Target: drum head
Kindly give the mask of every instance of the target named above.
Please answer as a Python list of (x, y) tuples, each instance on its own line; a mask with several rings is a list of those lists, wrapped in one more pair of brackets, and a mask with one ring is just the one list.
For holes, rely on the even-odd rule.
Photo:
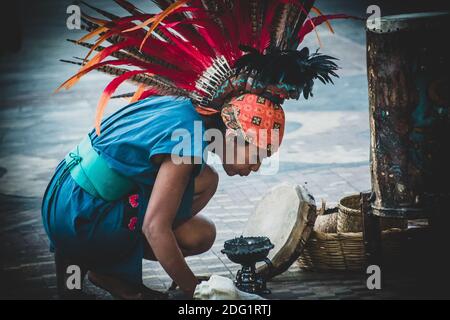
[(272, 263), (272, 268), (268, 268), (266, 264), (258, 267), (258, 271), (272, 277), (286, 271), (291, 265), (300, 255), (310, 235), (314, 225), (317, 214), (314, 198), (309, 194), (305, 187), (297, 185), (282, 185), (276, 187), (266, 194), (257, 206), (254, 213), (250, 216), (243, 234), (245, 236), (267, 236), (275, 246), (270, 252), (268, 257)]

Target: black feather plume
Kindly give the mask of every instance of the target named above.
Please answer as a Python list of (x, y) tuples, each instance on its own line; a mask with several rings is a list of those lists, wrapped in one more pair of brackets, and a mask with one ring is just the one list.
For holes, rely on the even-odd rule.
[(307, 46), (300, 50), (272, 50), (263, 55), (255, 49), (247, 46), (240, 46), (241, 50), (248, 53), (236, 61), (235, 66), (237, 73), (255, 71), (256, 76), (254, 80), (266, 86), (269, 85), (286, 84), (296, 89), (299, 93), (303, 92), (304, 99), (308, 99), (309, 96), (313, 96), (312, 92), (314, 81), (316, 78), (323, 83), (333, 83), (331, 76), (338, 77), (335, 71), (338, 70), (338, 65), (332, 60), (337, 60), (336, 58), (316, 52), (311, 55)]

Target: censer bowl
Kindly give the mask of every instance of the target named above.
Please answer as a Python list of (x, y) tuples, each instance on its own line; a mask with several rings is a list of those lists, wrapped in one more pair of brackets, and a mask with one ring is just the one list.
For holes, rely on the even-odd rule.
[(254, 265), (256, 262), (265, 261), (267, 257), (270, 250), (274, 248), (274, 246), (267, 237), (245, 237), (241, 236), (241, 237), (236, 238), (225, 241), (224, 248), (221, 252), (227, 255), (227, 256), (232, 262), (240, 264), (246, 266), (250, 265)]

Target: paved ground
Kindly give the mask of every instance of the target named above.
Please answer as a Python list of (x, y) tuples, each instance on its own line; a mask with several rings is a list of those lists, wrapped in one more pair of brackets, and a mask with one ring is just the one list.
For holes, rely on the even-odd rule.
[[(69, 1), (58, 1), (57, 5), (47, 1), (35, 1), (24, 7), (30, 20), (25, 24), (23, 49), (19, 54), (2, 57), (0, 62), (2, 99), (0, 103), (0, 282), (0, 298), (34, 298), (43, 299), (55, 297), (55, 276), (52, 256), (47, 249), (47, 240), (40, 221), (40, 200), (53, 169), (71, 147), (79, 141), (92, 125), (94, 108), (108, 77), (93, 74), (82, 80), (74, 90), (54, 95), (50, 94), (58, 84), (76, 70), (72, 67), (58, 63), (57, 59), (83, 55), (81, 51), (64, 42), (64, 38), (79, 38), (80, 32), (65, 30), (65, 9)], [(256, 174), (246, 178), (227, 177), (219, 168), (221, 180), (217, 193), (204, 212), (216, 222), (218, 233), (216, 244), (208, 253), (187, 260), (195, 273), (200, 275), (217, 274), (233, 277), (238, 267), (220, 253), (224, 240), (239, 235), (255, 205), (265, 192), (279, 183), (305, 184), (318, 201), (323, 198), (329, 205), (334, 205), (343, 196), (370, 188), (369, 165), (369, 140), (365, 62), (364, 30), (361, 21), (335, 22), (336, 35), (331, 35), (323, 28), (319, 33), (324, 46), (321, 50), (341, 59), (341, 77), (334, 86), (316, 85), (314, 98), (308, 101), (303, 100), (286, 103), (288, 127), (277, 175)], [(418, 293), (410, 290), (415, 282), (410, 278), (388, 282), (387, 289), (375, 293), (366, 288), (364, 275), (356, 273), (314, 273), (301, 271), (295, 266), (269, 284), (273, 291), (271, 298), (288, 299), (322, 299), (431, 297), (430, 291)], [(144, 280), (151, 288), (164, 290), (170, 284), (170, 280), (158, 263), (144, 262)], [(339, 10), (332, 1), (318, 1), (324, 11)], [(97, 298), (110, 299), (109, 295), (88, 285), (88, 290)], [(305, 42), (313, 48), (318, 47), (313, 35)], [(115, 101), (109, 107), (111, 113), (125, 101)], [(99, 6), (109, 6), (106, 0), (96, 1)], [(351, 13), (363, 15), (359, 7)], [(344, 1), (345, 7), (350, 10), (349, 1)]]

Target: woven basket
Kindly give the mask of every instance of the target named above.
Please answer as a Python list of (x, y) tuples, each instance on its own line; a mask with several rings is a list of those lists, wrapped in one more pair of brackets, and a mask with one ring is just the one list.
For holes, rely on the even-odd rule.
[(315, 222), (313, 230), (318, 232), (327, 233), (336, 233), (337, 231), (337, 224), (338, 212), (333, 212), (335, 213), (318, 215)]
[[(298, 260), (298, 264), (300, 268), (310, 270), (325, 270), (360, 271), (364, 270), (366, 263), (365, 251), (362, 232), (352, 233), (331, 233), (313, 232), (310, 237), (301, 256)], [(383, 267), (401, 268), (403, 266), (410, 266), (417, 263), (418, 254), (422, 255), (426, 252), (429, 235), (429, 227), (415, 227), (407, 229), (390, 229), (382, 232), (382, 245)]]
[[(356, 194), (348, 196), (341, 199), (338, 205), (337, 230), (338, 233), (360, 232), (363, 230), (363, 223), (362, 214), (360, 208), (360, 194)], [(405, 229), (408, 227), (408, 222), (406, 219), (390, 218), (380, 218), (380, 226), (382, 230), (386, 230), (394, 228)]]

